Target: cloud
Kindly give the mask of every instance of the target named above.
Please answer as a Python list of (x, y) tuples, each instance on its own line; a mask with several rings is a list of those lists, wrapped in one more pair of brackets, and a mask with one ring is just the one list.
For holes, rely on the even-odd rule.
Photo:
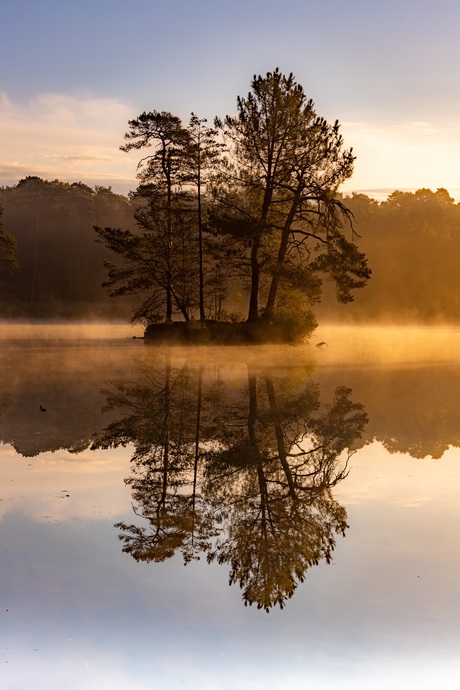
[(97, 98), (85, 94), (76, 96), (54, 93), (43, 94), (25, 103), (13, 103), (6, 93), (0, 93), (0, 105), (1, 131), (3, 144), (0, 156), (0, 183), (7, 185), (16, 184), (18, 180), (28, 175), (37, 175), (46, 179), (60, 179), (64, 181), (83, 181), (89, 184), (111, 184), (118, 191), (126, 192), (136, 186), (135, 180), (137, 159), (119, 150), (128, 121), (137, 114), (131, 106), (118, 100)]
[(352, 146), (356, 156), (354, 176), (343, 186), (343, 191), (384, 189), (391, 191), (395, 189), (414, 189), (424, 187), (435, 189), (442, 187), (452, 190), (459, 188), (458, 163), (460, 155), (460, 124), (416, 121), (388, 124), (382, 124), (347, 122), (342, 125), (342, 132), (347, 146)]
[(89, 163), (93, 162), (96, 163), (102, 162), (113, 161), (113, 156), (112, 158), (106, 157), (100, 157), (88, 155), (51, 155), (49, 156), (45, 156), (46, 159), (56, 161), (64, 161), (70, 163), (78, 163), (82, 162)]
[[(136, 166), (139, 158), (135, 152), (127, 154), (119, 150), (128, 121), (138, 114), (134, 108), (121, 100), (99, 98), (86, 93), (71, 95), (60, 93), (45, 93), (24, 103), (13, 102), (6, 93), (0, 93), (0, 135), (3, 143), (0, 152), (0, 184), (12, 186), (27, 175), (36, 175), (46, 179), (60, 179), (64, 181), (81, 181), (91, 185), (99, 184), (113, 187), (115, 191), (125, 193), (136, 186)], [(342, 188), (342, 192), (381, 190), (379, 198), (396, 189), (433, 188), (444, 187), (457, 197), (453, 190), (459, 188), (458, 161), (460, 157), (460, 124), (444, 122), (419, 120), (406, 122), (382, 123), (348, 121), (341, 125), (346, 147), (352, 146), (357, 157), (354, 175)]]

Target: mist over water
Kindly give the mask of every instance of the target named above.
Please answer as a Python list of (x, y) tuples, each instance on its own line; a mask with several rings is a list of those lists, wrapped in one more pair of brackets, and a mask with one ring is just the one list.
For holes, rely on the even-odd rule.
[[(149, 345), (144, 349), (143, 343), (136, 343), (139, 352), (151, 353), (168, 349), (175, 357), (194, 360), (206, 358), (231, 362), (258, 361), (261, 365), (292, 364), (309, 361), (319, 365), (328, 365), (336, 361), (342, 364), (370, 363), (449, 362), (460, 358), (460, 326), (447, 325), (439, 326), (413, 325), (409, 326), (390, 325), (358, 325), (326, 324), (318, 327), (304, 345), (214, 346), (183, 347), (176, 345), (172, 347)], [(18, 341), (37, 347), (66, 341), (74, 347), (91, 343), (95, 345), (128, 345), (130, 339), (142, 339), (144, 328), (140, 325), (134, 325), (106, 323), (13, 323), (0, 324), (0, 342), (13, 344)]]
[(20, 340), (27, 341), (37, 345), (43, 344), (43, 342), (64, 340), (71, 341), (73, 345), (77, 345), (81, 341), (91, 340), (95, 341), (102, 340), (121, 341), (133, 336), (142, 337), (143, 331), (142, 326), (130, 326), (125, 323), (114, 324), (109, 322), (105, 323), (84, 323), (40, 322), (33, 321), (24, 323), (13, 322), (0, 324), (0, 341), (15, 341)]
[(64, 677), (67, 687), (97, 689), (108, 681), (113, 688), (164, 686), (268, 688), (305, 687), (305, 677), (322, 689), (398, 685), (402, 677), (422, 688), (427, 678), (451, 677), (458, 670), (459, 614), (456, 595), (459, 569), (460, 413), (459, 328), (319, 326), (308, 344), (296, 346), (162, 348), (134, 339), (143, 329), (111, 324), (6, 324), (0, 328), (0, 437), (2, 568), (5, 576), (0, 603), (7, 622), (0, 679), (5, 687), (34, 687), (58, 690)]
[(460, 327), (451, 325), (437, 326), (427, 326), (421, 325), (403, 326), (392, 325), (340, 325), (320, 326), (315, 333), (311, 343), (317, 345), (321, 352), (317, 361), (321, 364), (331, 364), (335, 362), (340, 365), (359, 364), (380, 364), (384, 366), (394, 364), (424, 364), (460, 361)]

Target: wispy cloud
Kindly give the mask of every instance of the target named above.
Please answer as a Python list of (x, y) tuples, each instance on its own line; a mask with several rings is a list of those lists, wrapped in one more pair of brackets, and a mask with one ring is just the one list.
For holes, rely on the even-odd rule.
[(89, 155), (50, 155), (44, 157), (48, 160), (55, 161), (64, 161), (68, 163), (78, 163), (82, 162), (89, 163), (96, 163), (113, 161), (116, 160), (112, 157), (100, 157)]
[(347, 122), (342, 125), (342, 132), (347, 146), (353, 146), (356, 157), (354, 175), (344, 186), (344, 191), (360, 189), (411, 189), (425, 187), (435, 189), (442, 187), (452, 190), (459, 187), (458, 161), (460, 157), (460, 123), (433, 123), (422, 121), (413, 121), (388, 124), (377, 124), (358, 122)]
[(4, 184), (14, 184), (25, 175), (37, 175), (50, 179), (59, 179), (73, 181), (81, 180), (93, 184), (112, 184), (119, 192), (135, 187), (136, 159), (119, 151), (128, 120), (137, 114), (132, 107), (121, 101), (97, 98), (85, 94), (76, 96), (54, 93), (45, 94), (25, 103), (13, 103), (6, 93), (0, 93), (0, 110), (2, 139), (3, 143), (0, 153), (0, 181)]

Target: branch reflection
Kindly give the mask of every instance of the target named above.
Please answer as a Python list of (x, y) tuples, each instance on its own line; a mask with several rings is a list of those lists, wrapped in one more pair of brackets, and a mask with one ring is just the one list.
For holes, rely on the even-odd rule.
[(308, 569), (322, 560), (330, 562), (338, 534), (344, 535), (348, 526), (346, 512), (332, 496), (332, 489), (348, 474), (348, 461), (355, 441), (360, 437), (368, 420), (362, 404), (351, 402), (351, 389), (339, 386), (328, 404), (321, 406), (319, 388), (304, 369), (274, 370), (251, 366), (245, 367), (244, 378), (229, 377), (223, 366), (175, 364), (166, 356), (162, 366), (143, 367), (139, 382), (117, 384), (107, 394), (107, 410), (119, 409), (122, 414), (119, 420), (109, 425), (93, 447), (103, 448), (133, 444), (132, 475), (125, 481), (131, 486), (134, 512), (139, 521), (116, 524), (124, 551), (139, 561), (162, 561), (180, 552), (185, 563), (205, 555), (208, 561), (229, 565), (229, 581), (240, 585), (245, 603), (269, 610), (277, 604), (282, 608), (304, 579)]

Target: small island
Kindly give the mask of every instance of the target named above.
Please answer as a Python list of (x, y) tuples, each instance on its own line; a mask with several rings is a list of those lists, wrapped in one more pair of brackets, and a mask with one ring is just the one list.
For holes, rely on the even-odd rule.
[(175, 321), (171, 323), (158, 323), (147, 325), (144, 334), (144, 339), (147, 344), (232, 345), (289, 344), (299, 344), (311, 335), (317, 324), (311, 311), (311, 322), (296, 320), (289, 321), (260, 319), (254, 322), (239, 322), (206, 320), (203, 324), (199, 321)]
[(138, 164), (139, 186), (131, 195), (138, 230), (94, 226), (100, 242), (119, 257), (120, 263), (106, 262), (109, 278), (104, 284), (113, 296), (134, 295), (136, 299), (132, 320), (145, 324), (145, 342), (240, 344), (279, 342), (296, 343), (306, 339), (317, 325), (311, 307), (321, 299), (323, 280), (333, 281), (338, 302), (352, 302), (354, 289), (364, 287), (371, 274), (365, 256), (357, 247), (352, 215), (337, 190), (353, 173), (353, 151), (344, 149), (338, 121), (330, 125), (319, 115), (292, 74), (286, 76), (277, 69), (263, 76), (254, 77), (248, 95), (237, 99), (237, 114), (215, 120), (213, 129), (193, 113), (187, 127), (178, 116), (162, 111), (145, 112), (130, 122), (123, 151), (142, 150), (145, 154)]

